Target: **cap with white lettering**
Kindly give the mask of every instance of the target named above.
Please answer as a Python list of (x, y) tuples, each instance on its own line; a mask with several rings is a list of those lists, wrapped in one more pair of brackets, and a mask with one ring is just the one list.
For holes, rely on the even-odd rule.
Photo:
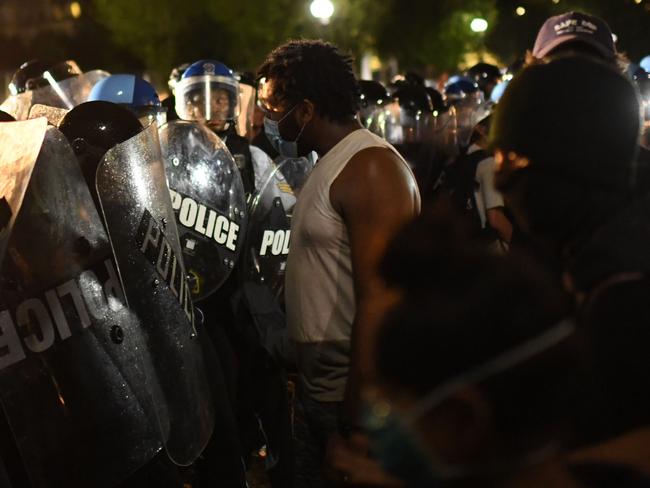
[(610, 59), (616, 57), (616, 50), (612, 33), (607, 23), (598, 17), (578, 12), (569, 12), (548, 19), (539, 30), (532, 53), (535, 58), (542, 58), (561, 45), (570, 42), (582, 42), (594, 48), (606, 58)]

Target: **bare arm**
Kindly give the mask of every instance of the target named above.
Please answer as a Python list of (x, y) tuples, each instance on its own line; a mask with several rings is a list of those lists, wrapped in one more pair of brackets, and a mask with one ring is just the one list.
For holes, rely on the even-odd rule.
[(509, 221), (504, 212), (502, 207), (495, 207), (487, 210), (486, 213), (488, 225), (496, 231), (501, 240), (507, 243), (511, 243), (513, 228), (511, 222)]
[(346, 394), (345, 411), (348, 419), (355, 419), (361, 383), (372, 376), (372, 357), (376, 329), (383, 314), (397, 298), (385, 287), (378, 275), (377, 266), (390, 240), (396, 231), (419, 212), (420, 204), (416, 182), (405, 164), (389, 149), (376, 147), (363, 150), (355, 155), (331, 186), (330, 193), (331, 202), (344, 218), (350, 241), (356, 304), (356, 314), (351, 335), (351, 365)]

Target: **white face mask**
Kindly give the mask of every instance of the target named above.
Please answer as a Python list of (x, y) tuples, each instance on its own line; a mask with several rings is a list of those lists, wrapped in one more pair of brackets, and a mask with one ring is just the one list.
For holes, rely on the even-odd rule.
[(294, 141), (287, 141), (282, 138), (280, 134), (279, 125), (298, 105), (294, 105), (279, 121), (272, 120), (265, 116), (264, 119), (264, 130), (266, 135), (274, 149), (281, 155), (290, 158), (298, 158), (298, 150), (297, 143), (306, 125), (306, 124), (303, 125), (299, 133)]

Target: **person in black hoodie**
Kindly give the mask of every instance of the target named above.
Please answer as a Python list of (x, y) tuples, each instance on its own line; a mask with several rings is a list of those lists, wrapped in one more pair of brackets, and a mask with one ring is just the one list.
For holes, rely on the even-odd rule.
[(496, 149), (497, 183), (518, 223), (554, 266), (564, 285), (574, 298), (576, 315), (593, 371), (593, 398), (585, 398), (587, 407), (579, 420), (582, 445), (596, 446), (576, 454), (576, 460), (601, 470), (603, 466), (628, 464), (650, 475), (650, 428), (650, 390), (648, 380), (650, 369), (650, 300), (650, 197), (638, 197), (634, 190), (640, 123), (639, 97), (630, 82), (612, 67), (589, 57), (573, 56), (558, 57), (547, 64), (529, 66), (512, 80), (497, 109), (490, 134), (491, 144)]

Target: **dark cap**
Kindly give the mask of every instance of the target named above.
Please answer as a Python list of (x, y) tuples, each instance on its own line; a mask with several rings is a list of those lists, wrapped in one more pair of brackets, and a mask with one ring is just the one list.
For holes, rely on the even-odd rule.
[(611, 30), (605, 21), (597, 17), (578, 12), (569, 12), (548, 19), (542, 26), (538, 33), (532, 53), (535, 58), (542, 58), (561, 45), (571, 42), (579, 42), (587, 44), (598, 51), (604, 58), (611, 59), (617, 55)]

